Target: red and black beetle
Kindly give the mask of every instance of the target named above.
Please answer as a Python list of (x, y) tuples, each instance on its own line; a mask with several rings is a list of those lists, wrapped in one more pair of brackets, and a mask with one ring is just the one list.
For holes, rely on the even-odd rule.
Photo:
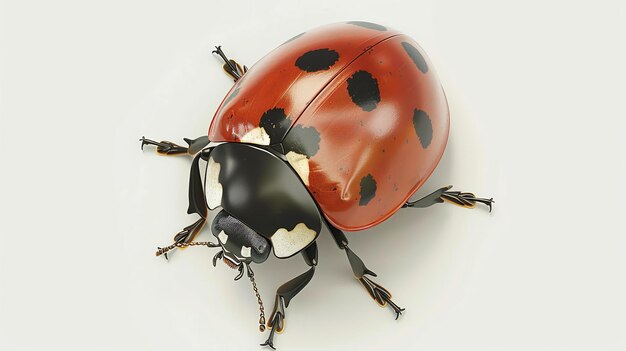
[[(219, 46), (215, 51), (224, 61), (223, 69), (236, 81), (213, 118), (208, 135), (193, 140), (185, 139), (189, 146), (183, 147), (167, 141), (158, 142), (142, 138), (142, 145), (155, 145), (159, 153), (169, 155), (185, 154), (194, 155), (190, 177), (188, 214), (197, 213), (201, 219), (176, 234), (173, 245), (157, 250), (157, 256), (175, 248), (196, 245), (222, 248), (213, 259), (214, 266), (218, 259), (239, 270), (238, 280), (245, 272), (254, 284), (254, 276), (249, 263), (264, 263), (272, 250), (277, 258), (287, 258), (300, 253), (311, 269), (278, 288), (274, 308), (266, 324), (272, 331), (264, 344), (273, 347), (274, 333), (283, 331), (286, 308), (291, 300), (313, 277), (318, 258), (316, 240), (324, 222), (340, 249), (344, 249), (355, 276), (379, 305), (392, 307), (397, 317), (403, 310), (391, 300), (390, 292), (369, 278), (375, 275), (349, 247), (343, 231), (358, 231), (377, 225), (402, 208), (426, 207), (446, 200), (465, 207), (474, 207), (478, 202), (491, 206), (493, 199), (476, 198), (472, 193), (456, 192), (444, 187), (419, 200), (410, 202), (410, 198), (432, 173), (443, 154), (449, 132), (449, 111), (445, 95), (430, 61), (416, 42), (406, 35), (374, 23), (355, 21), (324, 26), (295, 36), (274, 50), (249, 69), (227, 58)], [(208, 212), (220, 207), (210, 228), (218, 243), (192, 241), (205, 224)], [(260, 330), (266, 325), (261, 299), (254, 286), (261, 307)], [(206, 161), (204, 183), (200, 171), (200, 160)]]

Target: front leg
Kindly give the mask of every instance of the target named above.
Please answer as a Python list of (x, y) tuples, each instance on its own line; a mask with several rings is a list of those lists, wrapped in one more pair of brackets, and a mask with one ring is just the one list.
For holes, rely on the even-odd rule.
[(267, 323), (267, 327), (271, 329), (268, 339), (260, 346), (268, 346), (274, 349), (273, 340), (275, 333), (280, 333), (284, 330), (285, 322), (285, 308), (289, 306), (290, 301), (294, 297), (309, 283), (313, 276), (317, 262), (317, 247), (316, 242), (314, 242), (302, 252), (303, 257), (306, 263), (311, 267), (308, 271), (280, 286), (277, 290), (274, 307), (271, 315)]
[(355, 278), (361, 283), (372, 298), (382, 307), (389, 306), (396, 313), (396, 320), (400, 316), (405, 309), (400, 307), (391, 300), (392, 295), (388, 290), (370, 279), (367, 275), (375, 277), (377, 276), (375, 273), (367, 268), (362, 260), (348, 247), (348, 241), (344, 233), (340, 230), (331, 225), (327, 220), (326, 222), (328, 228), (340, 249), (345, 250), (349, 262), (353, 271)]
[[(201, 230), (206, 222), (208, 212), (204, 194), (203, 185), (199, 165), (200, 158), (207, 158), (203, 153), (199, 153), (193, 159), (190, 171), (189, 184), (189, 206), (187, 210), (187, 214), (197, 214), (201, 217), (197, 221), (186, 227), (175, 235), (172, 245), (164, 247), (159, 247), (156, 253), (156, 256), (164, 255), (165, 258), (168, 259), (168, 252), (177, 248), (183, 248), (192, 245), (192, 241)], [(216, 247), (210, 245), (208, 247)]]

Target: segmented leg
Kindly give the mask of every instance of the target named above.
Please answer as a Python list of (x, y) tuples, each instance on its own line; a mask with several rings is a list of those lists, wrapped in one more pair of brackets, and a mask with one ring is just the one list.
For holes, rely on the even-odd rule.
[(340, 230), (336, 228), (326, 221), (328, 227), (339, 248), (345, 251), (355, 277), (364, 287), (371, 297), (382, 307), (388, 306), (396, 313), (396, 320), (400, 316), (405, 309), (400, 307), (391, 300), (392, 296), (390, 292), (386, 288), (371, 280), (367, 275), (375, 277), (377, 276), (375, 273), (367, 268), (362, 260), (348, 247), (348, 241), (344, 233)]
[(285, 324), (285, 308), (289, 306), (290, 301), (294, 297), (309, 283), (313, 276), (317, 262), (317, 246), (314, 241), (309, 247), (305, 249), (302, 253), (306, 263), (311, 267), (308, 271), (280, 286), (277, 290), (274, 307), (271, 315), (267, 323), (267, 327), (271, 329), (268, 338), (261, 346), (268, 346), (274, 349), (273, 340), (276, 333), (280, 333), (284, 330)]
[(157, 147), (157, 153), (164, 155), (174, 155), (187, 154), (188, 148), (176, 144), (172, 142), (166, 141), (161, 141), (159, 142), (142, 137), (140, 140), (141, 142), (141, 150), (146, 145), (153, 145)]
[(157, 147), (157, 153), (164, 155), (176, 155), (187, 154), (194, 155), (200, 151), (209, 144), (208, 136), (204, 136), (194, 139), (182, 138), (188, 145), (188, 147), (181, 146), (169, 141), (161, 141), (159, 142), (143, 137), (138, 141), (141, 141), (141, 147), (142, 151), (145, 145), (153, 145)]
[[(204, 226), (208, 212), (205, 200), (199, 166), (199, 159), (207, 157), (209, 151), (208, 149), (206, 155), (202, 152), (195, 156), (192, 162), (190, 174), (189, 187), (189, 201), (188, 214), (197, 213), (201, 218), (192, 224), (186, 227), (175, 235), (172, 244), (164, 248), (159, 247), (156, 253), (157, 257), (162, 254), (168, 259), (168, 252), (176, 248), (189, 246), (189, 245)], [(210, 245), (208, 247), (216, 247)]]
[(228, 59), (222, 50), (220, 46), (215, 46), (216, 50), (212, 51), (212, 53), (217, 54), (223, 59), (224, 63), (222, 67), (226, 74), (228, 74), (236, 83), (248, 69), (245, 65), (243, 67), (233, 59)]
[(193, 241), (195, 237), (201, 230), (206, 222), (205, 218), (201, 218), (190, 225), (186, 227), (175, 235), (172, 244), (166, 247), (158, 247), (157, 249), (156, 256), (159, 256), (163, 254), (165, 258), (169, 260), (168, 252), (175, 248), (187, 246), (181, 244), (187, 244)]
[(405, 208), (423, 208), (431, 206), (438, 203), (442, 203), (445, 201), (467, 208), (474, 208), (478, 202), (486, 205), (489, 207), (489, 213), (492, 210), (493, 198), (488, 199), (484, 198), (478, 198), (471, 192), (449, 191), (452, 187), (451, 185), (439, 189), (421, 199), (414, 201), (405, 203), (402, 207)]

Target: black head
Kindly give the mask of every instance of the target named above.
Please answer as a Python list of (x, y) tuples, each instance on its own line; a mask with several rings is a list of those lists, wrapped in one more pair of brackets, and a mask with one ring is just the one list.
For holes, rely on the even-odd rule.
[(321, 227), (321, 217), (316, 204), (299, 176), (284, 159), (270, 149), (241, 143), (225, 143), (216, 146), (201, 157), (207, 161), (204, 189), (206, 204), (210, 210), (222, 207), (223, 211), (214, 219), (212, 230), (224, 248), (223, 257), (232, 265), (242, 261), (259, 263), (265, 261), (271, 249), (278, 258), (287, 258), (299, 253), (318, 237)]
[(267, 239), (260, 235), (236, 218), (227, 213), (226, 211), (222, 210), (216, 216), (213, 221), (211, 229), (212, 233), (218, 240), (223, 250), (223, 256), (224, 262), (233, 268), (238, 266), (242, 263), (263, 263), (268, 257), (271, 250), (271, 245)]

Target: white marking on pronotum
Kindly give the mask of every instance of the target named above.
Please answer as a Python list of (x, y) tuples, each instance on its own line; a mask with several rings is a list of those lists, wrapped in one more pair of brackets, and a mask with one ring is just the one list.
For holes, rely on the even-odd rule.
[(270, 138), (269, 136), (263, 127), (258, 127), (250, 130), (240, 138), (240, 141), (243, 142), (256, 144), (263, 145), (270, 145)]
[(278, 229), (271, 238), (275, 255), (280, 258), (286, 257), (290, 256), (303, 249), (314, 240), (317, 234), (315, 231), (309, 228), (303, 223), (299, 223), (290, 231), (284, 228)]
[(205, 185), (205, 194), (208, 208), (212, 210), (216, 208), (221, 205), (223, 190), (222, 186), (219, 182), (220, 164), (215, 162), (212, 158), (209, 158), (206, 174)]
[(222, 244), (226, 244), (226, 243), (228, 240), (228, 236), (223, 230), (218, 234), (218, 238)]
[(290, 150), (286, 155), (288, 161), (303, 181), (305, 185), (309, 186), (309, 161), (306, 155), (297, 153)]
[(251, 257), (251, 247), (243, 246), (241, 249), (241, 253), (242, 257), (247, 257), (245, 258)]

